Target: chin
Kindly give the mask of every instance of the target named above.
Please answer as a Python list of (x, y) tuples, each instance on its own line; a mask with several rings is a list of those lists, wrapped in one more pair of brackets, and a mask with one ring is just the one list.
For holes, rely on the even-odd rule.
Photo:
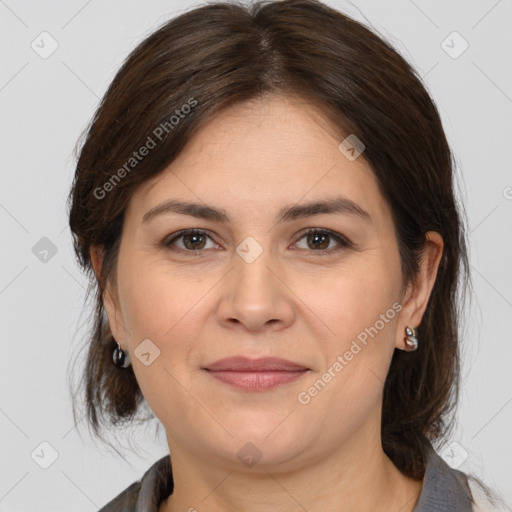
[[(285, 471), (287, 464), (291, 464), (290, 469), (298, 456), (308, 449), (314, 438), (305, 426), (290, 421), (293, 415), (286, 419), (286, 414), (277, 415), (260, 411), (251, 414), (235, 417), (227, 429), (233, 434), (234, 438), (223, 437), (226, 443), (219, 455), (228, 459), (240, 470), (240, 462), (250, 469), (256, 466), (260, 469), (269, 469), (279, 466)], [(218, 445), (210, 448), (218, 451)]]

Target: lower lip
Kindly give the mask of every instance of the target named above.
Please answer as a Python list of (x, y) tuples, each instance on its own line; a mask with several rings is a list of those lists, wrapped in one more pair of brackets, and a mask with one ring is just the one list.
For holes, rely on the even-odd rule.
[(291, 382), (299, 378), (305, 374), (307, 370), (299, 371), (259, 371), (253, 372), (243, 371), (208, 371), (211, 375), (222, 382), (243, 390), (252, 391), (263, 391)]

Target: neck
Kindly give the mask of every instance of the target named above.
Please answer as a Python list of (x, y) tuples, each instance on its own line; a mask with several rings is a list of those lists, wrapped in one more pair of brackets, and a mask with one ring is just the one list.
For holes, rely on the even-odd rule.
[(173, 447), (171, 454), (174, 478), (174, 492), (160, 507), (159, 512), (197, 511), (248, 512), (290, 512), (300, 510), (315, 512), (330, 510), (345, 512), (357, 510), (361, 512), (389, 511), (412, 512), (421, 492), (422, 482), (404, 476), (384, 453), (379, 436), (373, 444), (365, 434), (360, 431), (359, 436), (362, 442), (352, 439), (337, 451), (332, 451), (314, 463), (292, 465), (295, 469), (265, 466), (258, 464), (244, 471), (237, 470), (235, 465), (229, 466), (206, 460), (195, 453), (187, 451), (174, 440), (168, 444)]

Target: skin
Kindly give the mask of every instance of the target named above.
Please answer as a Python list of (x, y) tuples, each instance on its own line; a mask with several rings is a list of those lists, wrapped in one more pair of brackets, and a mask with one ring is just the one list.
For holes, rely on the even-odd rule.
[[(420, 325), (435, 279), (444, 244), (437, 233), (429, 232), (419, 274), (413, 283), (403, 283), (395, 231), (389, 208), (363, 155), (351, 162), (337, 149), (340, 142), (316, 111), (299, 100), (274, 96), (231, 107), (205, 125), (168, 169), (136, 190), (126, 211), (118, 262), (116, 284), (109, 287), (104, 299), (113, 336), (129, 354), (135, 374), (146, 401), (165, 428), (173, 466), (175, 491), (160, 507), (160, 512), (197, 511), (289, 512), (294, 511), (413, 511), (423, 484), (402, 475), (382, 450), (380, 431), (383, 387), (395, 347), (404, 350), (404, 328)], [(232, 355), (281, 357), (304, 365), (310, 370), (293, 382), (262, 392), (241, 391), (217, 380), (202, 368), (209, 363)], [(374, 323), (397, 302), (402, 308), (307, 405), (298, 402), (298, 394), (309, 389), (349, 348), (356, 336)], [(343, 195), (370, 213), (370, 222), (350, 213), (324, 213), (276, 223), (281, 208)], [(158, 215), (143, 223), (144, 214), (169, 199), (207, 204), (226, 211), (231, 221), (205, 220), (173, 211)], [(303, 234), (308, 227), (329, 230), (348, 238), (352, 245), (346, 248), (330, 237), (315, 243)], [(160, 355), (146, 367), (133, 352), (145, 338), (160, 349)], [(250, 235), (263, 250), (259, 257), (249, 264), (235, 250)], [(243, 464), (236, 454), (250, 441), (262, 456), (251, 468)], [(190, 228), (205, 230), (209, 236), (181, 238), (166, 246), (177, 231)], [(101, 251), (95, 247), (92, 252), (96, 273), (101, 268)], [(320, 254), (318, 246), (331, 252)]]

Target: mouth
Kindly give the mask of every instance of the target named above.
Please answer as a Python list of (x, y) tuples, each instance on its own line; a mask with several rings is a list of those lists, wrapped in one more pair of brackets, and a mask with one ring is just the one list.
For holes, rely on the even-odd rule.
[(214, 378), (224, 383), (243, 390), (250, 391), (263, 391), (292, 382), (305, 375), (310, 369), (304, 366), (294, 362), (279, 358), (268, 357), (255, 359), (244, 357), (232, 357), (219, 360), (201, 369), (208, 372)]

